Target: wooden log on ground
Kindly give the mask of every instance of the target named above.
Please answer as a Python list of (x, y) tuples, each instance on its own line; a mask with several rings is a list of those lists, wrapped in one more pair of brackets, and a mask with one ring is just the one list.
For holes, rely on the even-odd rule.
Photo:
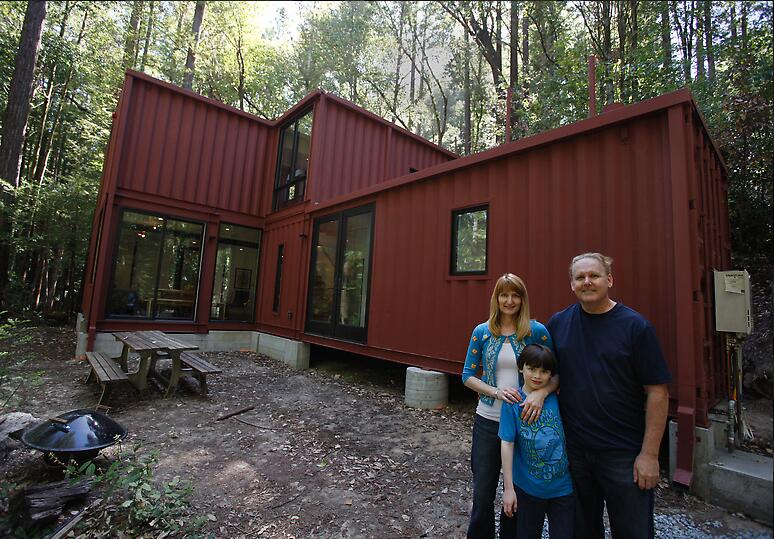
[(254, 409), (256, 407), (254, 406), (248, 406), (237, 410), (223, 415), (217, 418), (216, 421), (221, 421), (228, 418), (241, 414)]
[(91, 492), (93, 480), (85, 479), (73, 484), (66, 480), (48, 484), (28, 487), (24, 489), (22, 496), (23, 506), (30, 520), (35, 523), (57, 516), (62, 513), (66, 505), (71, 502), (85, 497)]

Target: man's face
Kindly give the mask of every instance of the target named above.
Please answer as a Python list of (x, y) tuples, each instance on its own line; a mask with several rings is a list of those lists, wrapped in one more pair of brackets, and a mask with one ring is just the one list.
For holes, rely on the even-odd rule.
[(592, 258), (584, 258), (579, 260), (573, 265), (572, 272), (571, 288), (582, 305), (592, 308), (606, 304), (609, 298), (608, 294), (613, 282), (612, 275), (607, 273), (602, 263)]

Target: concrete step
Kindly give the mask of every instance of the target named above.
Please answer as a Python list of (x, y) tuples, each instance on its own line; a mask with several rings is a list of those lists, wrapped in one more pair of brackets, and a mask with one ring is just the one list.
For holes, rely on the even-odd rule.
[(709, 476), (709, 502), (748, 515), (772, 526), (774, 509), (772, 493), (774, 470), (774, 458), (737, 450), (731, 453), (717, 448), (708, 466)]

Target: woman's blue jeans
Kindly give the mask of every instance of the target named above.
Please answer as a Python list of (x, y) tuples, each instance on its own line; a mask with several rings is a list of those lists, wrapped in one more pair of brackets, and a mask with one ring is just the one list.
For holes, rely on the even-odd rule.
[[(500, 439), (498, 435), (499, 427), (499, 422), (487, 419), (475, 413), (471, 454), (471, 467), (473, 475), (473, 503), (467, 535), (468, 539), (495, 539), (495, 529), (494, 503), (500, 478), (501, 464)], [(500, 517), (500, 537), (504, 539), (516, 538), (516, 517), (509, 518), (501, 510)]]

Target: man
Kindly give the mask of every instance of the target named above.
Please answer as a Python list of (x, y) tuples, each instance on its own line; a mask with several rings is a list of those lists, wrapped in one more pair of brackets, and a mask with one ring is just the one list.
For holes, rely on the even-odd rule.
[(603, 509), (606, 504), (613, 538), (633, 539), (654, 537), (653, 516), (653, 489), (659, 481), (659, 450), (668, 412), (668, 384), (670, 375), (652, 325), (637, 312), (611, 299), (608, 293), (613, 285), (612, 259), (599, 253), (585, 253), (575, 257), (570, 265), (571, 287), (578, 299), (577, 303), (553, 315), (547, 325), (557, 352), (561, 388), (559, 400), (566, 433), (567, 448), (576, 496), (575, 539), (604, 538)]

